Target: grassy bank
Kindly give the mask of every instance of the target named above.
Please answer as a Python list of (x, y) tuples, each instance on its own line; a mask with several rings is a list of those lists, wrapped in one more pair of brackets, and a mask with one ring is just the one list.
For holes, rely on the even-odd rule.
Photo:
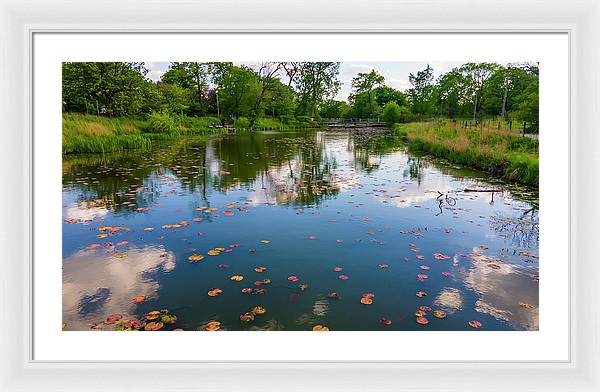
[[(79, 153), (96, 153), (115, 152), (130, 149), (148, 149), (154, 140), (168, 140), (183, 136), (205, 135), (228, 132), (227, 129), (210, 127), (212, 123), (219, 123), (218, 117), (191, 117), (159, 113), (154, 113), (144, 119), (99, 117), (94, 115), (72, 114), (62, 114), (62, 150), (64, 154)], [(312, 125), (309, 121), (294, 118), (290, 119), (259, 118), (255, 125), (255, 129), (262, 130), (279, 130), (297, 128), (306, 128)], [(234, 125), (238, 130), (246, 129), (249, 123), (247, 119), (239, 118)]]
[(410, 149), (427, 152), (435, 156), (460, 164), (482, 170), (501, 177), (509, 181), (530, 185), (537, 187), (539, 176), (538, 141), (521, 136), (517, 131), (501, 131), (491, 128), (463, 128), (459, 125), (444, 121), (439, 122), (399, 124), (395, 125), (395, 130), (408, 141)]

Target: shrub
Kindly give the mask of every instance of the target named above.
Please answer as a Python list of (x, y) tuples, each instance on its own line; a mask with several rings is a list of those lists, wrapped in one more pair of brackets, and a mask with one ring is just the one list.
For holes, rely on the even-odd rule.
[(382, 116), (384, 121), (389, 124), (393, 124), (399, 122), (401, 114), (400, 106), (396, 103), (392, 101), (387, 103), (384, 107)]

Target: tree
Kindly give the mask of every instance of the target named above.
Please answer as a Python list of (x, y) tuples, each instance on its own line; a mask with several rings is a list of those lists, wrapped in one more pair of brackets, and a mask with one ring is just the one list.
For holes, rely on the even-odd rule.
[(148, 71), (144, 63), (130, 62), (69, 62), (62, 65), (63, 77), (62, 83), (63, 91), (63, 106), (64, 111), (93, 112), (99, 115), (104, 114), (109, 116), (132, 115), (148, 112), (150, 108), (151, 96), (156, 92), (156, 88), (145, 77)]
[(536, 80), (529, 85), (521, 95), (519, 98), (518, 115), (521, 119), (529, 124), (528, 130), (537, 132), (539, 128), (539, 82)]
[(163, 105), (169, 112), (174, 113), (182, 114), (188, 110), (191, 102), (190, 91), (176, 84), (160, 83), (158, 85), (158, 89), (162, 97)]
[(373, 91), (374, 98), (376, 103), (381, 106), (385, 106), (389, 102), (395, 102), (400, 107), (408, 105), (408, 100), (406, 94), (401, 91), (395, 89), (391, 87), (383, 85), (385, 86), (376, 87)]
[(307, 115), (314, 117), (318, 114), (318, 107), (325, 99), (333, 97), (339, 90), (341, 84), (338, 79), (340, 62), (304, 62), (296, 64), (297, 70), (294, 77), (294, 83), (299, 95), (299, 102), (298, 109), (300, 114)]
[(257, 78), (254, 72), (250, 69), (244, 66), (238, 67), (233, 65), (229, 67), (221, 67), (215, 75), (214, 80), (219, 96), (219, 102), (220, 110), (223, 115), (236, 117), (249, 115), (255, 101), (258, 88)]
[(343, 118), (346, 113), (350, 110), (350, 105), (343, 101), (335, 100), (331, 99), (323, 102), (320, 109), (320, 113), (319, 113), (322, 118)]
[(399, 122), (402, 113), (399, 105), (392, 101), (387, 103), (384, 107), (382, 116), (384, 121), (389, 124), (393, 124)]
[(471, 97), (473, 105), (473, 120), (476, 120), (478, 110), (481, 105), (481, 98), (485, 82), (498, 70), (499, 66), (494, 63), (467, 63), (460, 67), (458, 70), (464, 78), (466, 83), (466, 94)]
[(368, 101), (369, 111), (370, 118), (373, 114), (373, 101), (372, 92), (374, 88), (380, 86), (385, 80), (383, 76), (374, 70), (369, 71), (371, 72), (365, 73), (358, 73), (358, 75), (352, 79), (352, 87), (356, 95), (363, 93), (366, 93)]
[(413, 113), (427, 115), (431, 113), (431, 98), (433, 90), (433, 69), (428, 63), (425, 69), (416, 73), (418, 74), (409, 74), (409, 81), (412, 87), (409, 91), (410, 100)]
[(461, 99), (464, 93), (464, 80), (461, 74), (455, 69), (439, 77), (436, 86), (436, 94), (438, 101), (440, 115), (446, 114), (451, 117), (453, 117), (459, 113), (459, 106), (461, 102)]
[(282, 66), (282, 63), (270, 62), (265, 62), (258, 65), (255, 71), (257, 79), (258, 93), (256, 96), (250, 115), (249, 128), (252, 129), (262, 107), (265, 97), (274, 84), (276, 79), (276, 75)]
[(211, 63), (187, 62), (172, 62), (167, 72), (163, 75), (161, 80), (166, 83), (179, 85), (181, 87), (193, 90), (195, 99), (196, 106), (191, 106), (194, 110), (194, 114), (205, 114), (203, 106), (205, 95), (207, 91), (211, 68)]

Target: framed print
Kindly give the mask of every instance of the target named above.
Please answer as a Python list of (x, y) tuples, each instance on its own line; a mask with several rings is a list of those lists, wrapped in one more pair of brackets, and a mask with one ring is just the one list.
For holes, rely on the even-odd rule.
[[(502, 14), (493, 0), (477, 11), (486, 25), (450, 24), (440, 18), (447, 13), (459, 17), (468, 7), (457, 0), (451, 10), (416, 4), (375, 4), (367, 11), (387, 16), (365, 25), (366, 5), (352, 4), (349, 23), (331, 23), (336, 7), (320, 4), (317, 22), (305, 7), (262, 4), (253, 22), (238, 22), (249, 5), (179, 4), (171, 10), (161, 3), (146, 6), (134, 25), (92, 3), (76, 12), (58, 1), (50, 14), (45, 3), (31, 13), (17, 3), (2, 4), (7, 58), (3, 100), (8, 192), (2, 192), (7, 256), (3, 281), (6, 303), (2, 381), (8, 390), (119, 389), (282, 389), (324, 388), (389, 390), (401, 385), (408, 389), (497, 389), (508, 382), (520, 389), (594, 391), (600, 386), (593, 373), (600, 351), (593, 335), (598, 326), (592, 232), (596, 212), (591, 205), (596, 184), (585, 176), (597, 163), (593, 150), (598, 140), (590, 129), (597, 91), (597, 29), (590, 18), (600, 12), (593, 2), (561, 3), (542, 11), (535, 2), (525, 2)], [(65, 24), (59, 11), (84, 21), (82, 25)], [(192, 11), (212, 16), (205, 21), (191, 19)], [(513, 20), (517, 7), (528, 18)], [(89, 383), (100, 374), (104, 382)]]

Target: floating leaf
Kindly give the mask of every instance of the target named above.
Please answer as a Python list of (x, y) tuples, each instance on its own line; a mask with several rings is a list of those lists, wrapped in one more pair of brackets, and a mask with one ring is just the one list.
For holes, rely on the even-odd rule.
[(267, 269), (267, 268), (263, 266), (259, 266), (258, 268), (257, 266), (254, 270), (259, 273), (265, 272)]
[(207, 294), (211, 297), (215, 297), (219, 295), (223, 292), (221, 289), (217, 288), (212, 288), (214, 289), (209, 290)]
[(440, 310), (435, 310), (434, 309), (433, 314), (436, 318), (444, 318), (446, 317), (446, 313), (444, 311)]
[(336, 292), (329, 292), (327, 295), (328, 298), (331, 299), (338, 299), (339, 297), (338, 293)]
[(432, 309), (432, 308), (428, 306), (424, 306), (424, 305), (419, 307), (419, 310), (426, 312), (431, 311)]
[(307, 239), (313, 240), (317, 238), (316, 236), (312, 235), (307, 237), (309, 238)]
[(385, 325), (387, 326), (392, 324), (392, 320), (382, 317), (381, 319), (380, 317), (379, 323), (383, 325)]
[(241, 291), (243, 293), (248, 294), (252, 292), (252, 288), (242, 288)]
[(151, 311), (145, 315), (146, 320), (153, 320), (157, 319), (161, 316), (161, 312), (159, 311)]
[(240, 320), (245, 323), (250, 322), (254, 320), (254, 315), (251, 313), (245, 313), (240, 316)]
[(430, 322), (426, 319), (428, 318), (422, 317), (417, 317), (416, 320), (417, 323), (423, 325), (425, 325), (429, 323)]
[(439, 260), (443, 260), (451, 258), (450, 257), (450, 256), (442, 254), (443, 253), (433, 253), (434, 258)]
[(252, 308), (251, 313), (255, 314), (256, 315), (260, 315), (266, 313), (266, 309), (264, 307), (260, 306), (254, 306), (256, 307)]
[(312, 330), (315, 331), (320, 332), (329, 331), (329, 328), (327, 326), (319, 325), (315, 325)]
[(265, 239), (259, 241), (264, 244), (268, 244), (271, 242), (268, 240), (263, 240)]
[(430, 268), (430, 267), (425, 265), (421, 265), (419, 268), (423, 270), (429, 270)]
[(113, 324), (118, 321), (122, 319), (123, 316), (120, 314), (112, 314), (108, 316), (105, 323), (108, 324)]
[(360, 301), (360, 303), (364, 304), (365, 305), (371, 305), (373, 302), (372, 298), (366, 297), (362, 297)]
[(338, 278), (341, 280), (347, 280), (350, 278), (346, 275), (342, 274), (343, 275), (339, 275)]
[(132, 301), (134, 304), (138, 304), (145, 301), (145, 296), (137, 296), (133, 298)]
[(188, 257), (188, 260), (192, 263), (200, 261), (204, 259), (204, 256), (202, 255), (197, 254), (193, 254)]
[(469, 321), (468, 324), (470, 326), (477, 329), (482, 327), (482, 323), (478, 321), (474, 320), (473, 321)]
[(218, 321), (214, 321), (214, 320), (207, 323), (204, 328), (207, 331), (217, 331), (220, 329), (221, 325), (222, 324)]
[(383, 264), (378, 264), (378, 268), (383, 269), (385, 269), (389, 267), (389, 265), (387, 264), (381, 263)]
[(174, 315), (166, 314), (161, 317), (161, 321), (165, 324), (175, 324), (178, 318)]
[(240, 275), (234, 275), (230, 277), (230, 280), (235, 281), (242, 281), (244, 278), (244, 276)]
[(297, 287), (299, 287), (299, 289), (303, 291), (308, 288), (308, 285), (306, 284), (301, 284)]
[(289, 276), (287, 279), (288, 281), (295, 282), (299, 281), (299, 278), (296, 276)]
[(422, 317), (426, 315), (426, 312), (422, 310), (418, 310), (413, 314), (417, 317)]
[(426, 297), (427, 295), (427, 293), (423, 291), (417, 291), (415, 295), (420, 298)]
[(156, 331), (161, 329), (164, 325), (162, 322), (149, 322), (151, 323), (147, 323), (144, 328), (147, 331)]
[(336, 272), (340, 272), (344, 269), (341, 267), (336, 267), (332, 270)]

